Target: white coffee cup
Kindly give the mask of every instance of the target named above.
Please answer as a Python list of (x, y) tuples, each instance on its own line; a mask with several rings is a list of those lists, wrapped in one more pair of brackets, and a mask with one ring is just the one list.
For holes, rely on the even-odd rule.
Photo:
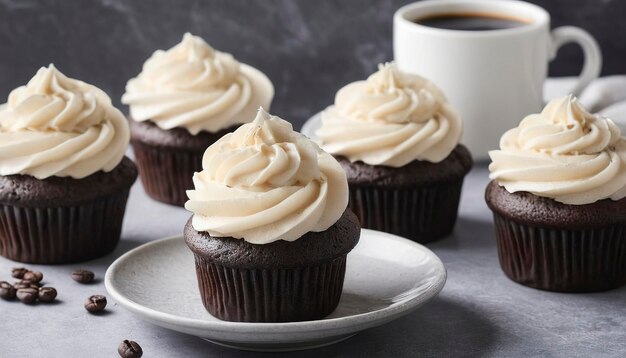
[[(597, 42), (585, 31), (576, 27), (560, 27), (550, 31), (550, 16), (543, 8), (526, 2), (509, 0), (427, 0), (407, 5), (397, 10), (394, 16), (394, 56), (399, 69), (421, 75), (431, 80), (443, 90), (451, 104), (458, 110), (464, 122), (464, 133), (462, 141), (471, 151), (476, 160), (488, 159), (487, 151), (498, 148), (499, 137), (507, 130), (517, 125), (526, 115), (540, 111), (543, 105), (543, 85), (547, 76), (548, 62), (554, 58), (559, 47), (566, 43), (577, 42), (584, 51), (585, 63), (577, 84), (571, 91), (576, 95), (591, 81), (599, 76), (601, 68), (601, 53)], [(413, 21), (437, 15), (462, 13), (475, 14), (487, 14), (524, 20), (527, 24), (512, 28), (482, 31), (469, 31), (441, 29), (418, 24)]]

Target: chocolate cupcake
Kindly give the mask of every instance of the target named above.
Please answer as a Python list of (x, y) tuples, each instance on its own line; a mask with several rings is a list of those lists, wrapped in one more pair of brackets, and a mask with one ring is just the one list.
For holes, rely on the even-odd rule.
[(347, 207), (348, 191), (345, 174), (335, 159), (305, 137), (293, 131), (289, 123), (260, 110), (255, 120), (226, 135), (206, 150), (203, 161), (203, 170), (192, 177), (196, 189), (187, 191), (190, 199), (184, 206), (194, 214), (185, 227), (184, 236), (186, 243), (194, 253), (201, 298), (208, 312), (222, 320), (253, 322), (284, 322), (320, 319), (331, 313), (336, 307), (340, 299), (346, 267), (346, 256), (358, 242), (360, 230), (357, 218)]
[(421, 243), (426, 243), (445, 237), (452, 232), (457, 217), (458, 207), (464, 177), (471, 169), (472, 159), (468, 150), (458, 143), (462, 132), (462, 123), (456, 111), (447, 103), (443, 94), (433, 83), (419, 76), (399, 71), (394, 64), (385, 64), (365, 81), (351, 83), (338, 91), (334, 104), (322, 112), (322, 126), (317, 132), (322, 148), (336, 157), (346, 172), (350, 190), (350, 208), (355, 212), (363, 227), (384, 231), (399, 235)]
[(493, 212), (500, 263), (505, 274), (514, 281), (534, 288), (563, 292), (587, 292), (607, 290), (626, 284), (626, 142), (619, 129), (610, 119), (588, 113), (573, 96), (568, 96), (551, 101), (540, 114), (532, 114), (523, 119), (518, 126), (505, 133), (500, 142), (501, 149), (489, 152), (492, 162), (489, 168), (492, 181), (486, 189), (486, 202)]
[(97, 87), (66, 77), (51, 64), (48, 68), (41, 68), (29, 83), (10, 92), (7, 104), (0, 109), (0, 255), (16, 261), (41, 264), (62, 264), (88, 260), (105, 255), (114, 249), (119, 240), (129, 190), (138, 175), (133, 163), (123, 156), (130, 140), (128, 123), (120, 111), (113, 107), (109, 97)]
[(238, 62), (229, 54), (214, 50), (201, 38), (186, 33), (179, 44), (166, 51), (158, 50), (145, 62), (142, 72), (135, 78), (129, 80), (121, 102), (130, 106), (131, 142), (139, 169), (141, 179), (147, 194), (156, 200), (182, 207), (186, 200), (185, 191), (193, 187), (192, 179), (193, 173), (200, 170), (204, 150), (225, 134), (233, 131), (241, 124), (252, 119), (259, 105), (269, 109), (274, 93), (273, 84), (264, 74), (252, 67)]

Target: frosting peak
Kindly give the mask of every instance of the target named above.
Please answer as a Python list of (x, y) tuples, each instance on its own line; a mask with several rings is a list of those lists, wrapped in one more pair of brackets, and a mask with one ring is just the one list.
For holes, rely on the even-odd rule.
[[(183, 36), (182, 42), (171, 49), (173, 57), (179, 57), (179, 59), (186, 60), (189, 62), (193, 62), (207, 58), (209, 59), (215, 57), (215, 50), (202, 39), (187, 32)], [(164, 52), (161, 50), (157, 50), (157, 52)]]
[[(400, 90), (403, 86), (402, 79), (399, 75), (395, 66), (390, 63), (383, 64), (378, 64), (378, 71), (368, 77), (367, 81), (369, 86), (373, 91), (376, 94), (392, 93), (400, 88)], [(396, 82), (399, 82), (399, 86), (396, 85)]]
[(290, 124), (270, 115), (261, 108), (254, 121), (249, 125), (244, 125), (233, 133), (226, 136), (229, 140), (217, 142), (220, 144), (208, 148), (204, 156), (204, 161), (207, 165), (203, 166), (204, 171), (213, 179), (222, 182), (230, 187), (240, 187), (253, 190), (259, 190), (306, 184), (321, 177), (318, 161), (318, 151), (315, 145), (304, 138), (296, 138)]
[(620, 138), (620, 129), (609, 119), (605, 119), (588, 113), (580, 104), (576, 98), (570, 95), (559, 99), (552, 100), (540, 114), (530, 115), (520, 123), (519, 143), (522, 148), (528, 150), (536, 150), (541, 152), (557, 154), (595, 154), (602, 151), (607, 147), (615, 144)]
[(334, 103), (322, 113), (322, 127), (318, 132), (323, 148), (332, 154), (346, 156), (353, 162), (360, 160), (371, 165), (403, 166), (414, 160), (424, 160), (434, 162), (439, 162), (446, 158), (458, 143), (462, 130), (462, 124), (457, 114), (447, 102), (442, 92), (431, 82), (419, 76), (402, 72), (393, 64), (379, 64), (379, 70), (368, 77), (367, 81), (359, 81), (349, 84), (338, 91)]
[(363, 120), (375, 120), (395, 123), (424, 122), (433, 116), (445, 100), (443, 94), (435, 87), (426, 90), (425, 86), (418, 89), (412, 87), (410, 82), (413, 78), (403, 75), (392, 63), (379, 64), (379, 71), (371, 75), (366, 82), (361, 96), (357, 97), (346, 96), (346, 93), (339, 94), (336, 102), (348, 104), (340, 107), (344, 115)]
[[(60, 72), (52, 64), (47, 68), (41, 68), (26, 86), (19, 87), (9, 94), (7, 105), (10, 110), (0, 118), (2, 127), (13, 130), (29, 129), (34, 130), (52, 130), (70, 132), (83, 132), (102, 121), (104, 114), (104, 109), (102, 105), (98, 105), (96, 96), (94, 96), (95, 87), (91, 87), (91, 91), (82, 91), (86, 84), (68, 78)], [(101, 97), (105, 104), (111, 105), (108, 97)], [(105, 96), (104, 93), (98, 93)]]
[(203, 158), (203, 170), (193, 177), (195, 189), (187, 192), (190, 200), (184, 206), (194, 213), (192, 224), (197, 231), (208, 231), (212, 236), (241, 238), (255, 244), (263, 244), (279, 240), (293, 241), (310, 231), (322, 231), (327, 229), (341, 217), (348, 203), (347, 181), (344, 173), (337, 161), (304, 136), (293, 131), (291, 124), (260, 109), (255, 120), (238, 128), (235, 132), (227, 134), (207, 149)]
[(6, 104), (0, 106), (0, 175), (27, 174), (42, 179), (52, 176), (82, 178), (101, 170), (110, 171), (122, 161), (129, 139), (128, 123), (120, 111), (114, 108), (109, 97), (102, 91), (94, 86), (65, 76), (52, 65), (46, 68), (42, 67), (26, 85), (17, 88), (10, 93)]
[(127, 82), (126, 92), (122, 97), (122, 103), (129, 105), (132, 118), (138, 121), (150, 120), (163, 129), (171, 129), (175, 127), (183, 127), (193, 134), (203, 131), (216, 132), (229, 126), (241, 123), (252, 117), (259, 106), (269, 107), (274, 94), (274, 89), (269, 79), (259, 71), (247, 65), (239, 63), (232, 55), (215, 50), (201, 38), (186, 33), (180, 43), (166, 51), (158, 50), (146, 61), (140, 74)]
[(582, 205), (609, 198), (618, 200), (626, 196), (626, 141), (621, 135), (620, 130), (611, 119), (588, 113), (572, 95), (552, 100), (541, 113), (529, 115), (520, 122), (519, 126), (508, 131), (501, 137), (500, 150), (491, 151), (490, 177), (506, 188), (509, 192), (526, 191), (539, 196), (548, 197), (565, 204)]

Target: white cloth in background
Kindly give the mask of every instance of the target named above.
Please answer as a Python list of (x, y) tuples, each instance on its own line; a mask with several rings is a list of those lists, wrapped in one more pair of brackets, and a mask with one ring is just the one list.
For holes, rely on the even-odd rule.
[[(626, 135), (626, 75), (614, 75), (600, 78), (592, 82), (581, 94), (579, 98), (581, 103), (591, 112), (596, 112), (611, 119), (620, 126), (623, 135)], [(547, 102), (551, 99), (561, 96), (566, 95), (570, 89), (574, 87), (577, 79), (574, 77), (561, 77), (559, 78), (549, 78), (546, 82), (544, 88), (544, 101)]]

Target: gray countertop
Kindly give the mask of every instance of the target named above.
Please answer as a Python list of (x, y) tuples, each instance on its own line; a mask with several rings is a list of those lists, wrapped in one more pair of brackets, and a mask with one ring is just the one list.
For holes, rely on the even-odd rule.
[[(595, 294), (564, 294), (539, 291), (516, 284), (506, 278), (500, 269), (496, 251), (491, 215), (484, 203), (483, 192), (488, 179), (485, 166), (478, 166), (466, 179), (458, 223), (452, 236), (428, 246), (441, 258), (448, 270), (448, 282), (439, 296), (425, 306), (405, 317), (383, 326), (365, 331), (346, 341), (320, 349), (296, 353), (303, 357), (335, 356), (402, 357), (412, 356), (455, 357), (463, 356), (592, 357), (626, 357), (626, 288)], [(147, 357), (260, 357), (268, 354), (245, 352), (219, 347), (195, 337), (174, 332), (140, 321), (109, 298), (108, 314), (100, 316), (91, 316), (82, 307), (85, 298), (96, 293), (106, 294), (102, 281), (107, 266), (124, 252), (151, 240), (180, 233), (189, 214), (185, 210), (158, 203), (147, 198), (139, 181), (132, 189), (125, 220), (122, 241), (114, 253), (104, 258), (83, 264), (63, 266), (25, 266), (43, 271), (46, 283), (59, 289), (58, 304), (26, 306), (18, 302), (0, 301), (0, 357), (115, 357), (117, 346), (122, 339), (133, 339), (141, 344)], [(100, 280), (92, 285), (79, 285), (69, 278), (70, 271), (79, 267), (92, 269)], [(10, 268), (20, 265), (0, 257), (0, 280), (10, 280)]]

